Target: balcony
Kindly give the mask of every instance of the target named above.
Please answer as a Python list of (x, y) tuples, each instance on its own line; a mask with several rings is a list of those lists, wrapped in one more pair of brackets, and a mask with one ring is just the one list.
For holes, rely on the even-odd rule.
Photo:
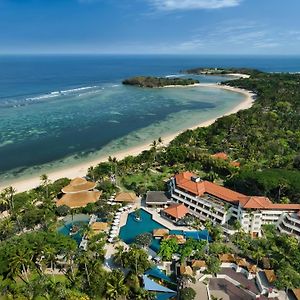
[(175, 188), (173, 193), (177, 193), (189, 199), (196, 201), (196, 202), (205, 206), (212, 207), (222, 213), (224, 213), (225, 209), (224, 208), (224, 204), (222, 201), (222, 200), (216, 198), (209, 195), (204, 195), (200, 197), (194, 195), (190, 193), (188, 193), (177, 187), (178, 188)]
[(300, 226), (300, 219), (296, 214), (292, 214), (292, 215), (287, 214), (286, 217), (289, 221), (295, 224), (299, 224), (299, 228)]
[(202, 215), (195, 211), (195, 209), (196, 209), (200, 211), (204, 214), (205, 214), (205, 218), (213, 219), (217, 219), (221, 221), (222, 222), (224, 215), (225, 214), (218, 214), (214, 212), (210, 211), (210, 210), (198, 205), (191, 202), (191, 200), (185, 199), (180, 197), (175, 194), (171, 194), (173, 199), (185, 204), (190, 208), (193, 213), (197, 213), (198, 215)]
[(286, 221), (288, 220), (284, 219), (283, 219), (280, 225), (283, 224), (284, 224), (285, 228), (290, 232), (293, 230), (297, 232), (297, 234), (300, 234), (300, 226), (293, 225), (292, 223)]

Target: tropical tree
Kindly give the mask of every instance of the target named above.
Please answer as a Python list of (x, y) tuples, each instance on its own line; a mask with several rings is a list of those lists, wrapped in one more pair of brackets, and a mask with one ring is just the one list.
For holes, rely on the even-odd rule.
[(124, 265), (124, 255), (125, 249), (123, 245), (119, 245), (116, 247), (116, 251), (113, 255), (113, 259), (115, 263), (123, 267)]
[(49, 187), (50, 181), (47, 175), (46, 174), (42, 174), (40, 177), (42, 187), (45, 189), (45, 193), (46, 199), (49, 199)]
[(178, 252), (179, 247), (177, 243), (177, 240), (173, 238), (169, 239), (165, 239), (161, 241), (160, 248), (158, 254), (164, 260), (168, 260), (169, 262), (172, 258), (172, 255)]
[(8, 206), (11, 212), (14, 210), (14, 196), (16, 192), (16, 188), (15, 190), (12, 186), (10, 186), (6, 188), (1, 192), (0, 199), (1, 199), (1, 203)]
[(259, 260), (261, 260), (264, 256), (265, 254), (262, 248), (260, 247), (259, 247), (255, 249), (252, 254), (253, 258), (256, 259), (256, 265), (258, 265)]
[(216, 274), (220, 271), (221, 267), (221, 263), (219, 259), (217, 257), (213, 256), (208, 256), (206, 260), (207, 268), (207, 272), (211, 274)]
[(119, 270), (113, 270), (108, 276), (106, 286), (106, 290), (105, 295), (107, 299), (112, 300), (116, 300), (120, 298), (122, 296), (127, 296), (129, 291), (128, 288), (125, 283), (125, 278), (123, 273)]
[(179, 293), (179, 299), (182, 300), (194, 300), (196, 297), (196, 291), (190, 287), (186, 287), (182, 289), (181, 289)]
[(144, 250), (137, 247), (133, 245), (133, 246), (130, 247), (129, 251), (125, 252), (124, 251), (123, 258), (124, 266), (125, 268), (129, 268), (134, 274), (139, 275), (144, 273), (144, 271), (148, 269), (151, 265), (148, 259), (148, 255)]
[(23, 281), (27, 284), (29, 283), (28, 275), (29, 267), (32, 262), (31, 263), (30, 255), (31, 253), (23, 248), (18, 248), (13, 254), (10, 258), (9, 263), (8, 261), (10, 271), (8, 277), (13, 278), (17, 276)]
[(149, 247), (152, 241), (152, 234), (147, 232), (145, 233), (140, 234), (135, 238), (135, 242), (138, 246), (139, 245), (143, 247)]

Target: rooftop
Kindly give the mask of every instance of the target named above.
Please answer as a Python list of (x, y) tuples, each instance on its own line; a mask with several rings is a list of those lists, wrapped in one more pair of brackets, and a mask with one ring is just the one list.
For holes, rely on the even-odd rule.
[(167, 240), (170, 239), (176, 239), (177, 243), (180, 244), (184, 244), (186, 241), (185, 237), (183, 236), (185, 235), (181, 235), (171, 234), (172, 235), (168, 235), (163, 238)]
[(294, 294), (297, 300), (300, 300), (300, 288), (298, 289), (292, 289), (292, 291)]
[(236, 260), (233, 254), (219, 254), (219, 257), (220, 261), (225, 263), (228, 262), (234, 262), (235, 264)]
[(185, 216), (189, 211), (187, 207), (183, 204), (176, 204), (178, 203), (170, 205), (168, 208), (167, 208), (163, 210), (164, 213), (168, 215), (177, 219), (179, 219)]
[(276, 279), (276, 276), (274, 271), (272, 270), (264, 270), (265, 275), (269, 283), (273, 283)]
[(277, 210), (287, 210), (300, 211), (300, 204), (276, 204), (271, 202), (267, 197), (255, 196), (247, 196), (216, 184), (208, 181), (202, 181), (196, 182), (192, 180), (192, 177), (195, 177), (195, 174), (188, 172), (184, 172), (175, 175), (175, 178), (177, 186), (197, 196), (202, 197), (208, 194), (221, 200), (234, 204), (239, 205), (246, 209), (254, 209)]
[(59, 206), (65, 205), (71, 208), (75, 208), (84, 207), (88, 204), (90, 203), (94, 203), (98, 201), (102, 193), (101, 191), (83, 191), (85, 192), (70, 193), (63, 195), (61, 199), (57, 200), (56, 205)]
[(153, 236), (156, 237), (163, 237), (167, 235), (169, 235), (169, 229), (160, 228), (158, 229), (154, 229), (153, 232)]
[(96, 183), (95, 182), (87, 181), (86, 179), (82, 178), (76, 178), (72, 180), (71, 181), (66, 187), (62, 188), (62, 192), (65, 193), (75, 193), (92, 190), (93, 189), (96, 187)]
[(190, 266), (186, 266), (182, 265), (180, 267), (180, 274), (183, 275), (188, 275), (193, 276), (193, 271), (191, 267)]
[(134, 192), (120, 192), (116, 195), (115, 200), (115, 201), (120, 202), (136, 202), (138, 198)]
[(198, 268), (207, 267), (206, 262), (203, 260), (193, 260), (192, 263), (192, 268)]
[(227, 160), (228, 159), (228, 155), (227, 154), (223, 152), (218, 152), (220, 153), (216, 153), (210, 156), (217, 159)]
[(146, 197), (146, 204), (157, 203), (162, 204), (166, 204), (171, 201), (168, 193), (164, 191), (148, 191)]
[(96, 222), (92, 224), (91, 227), (93, 231), (94, 229), (95, 233), (97, 233), (101, 231), (106, 231), (108, 228), (108, 223), (102, 222)]

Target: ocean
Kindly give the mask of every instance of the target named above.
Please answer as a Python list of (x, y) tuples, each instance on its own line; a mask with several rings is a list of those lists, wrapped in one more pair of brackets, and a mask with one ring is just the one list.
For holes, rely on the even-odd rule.
[[(144, 89), (121, 85), (122, 80), (131, 76), (142, 75), (165, 76), (183, 76), (178, 71), (199, 66), (216, 67), (249, 67), (271, 72), (300, 72), (300, 57), (226, 56), (112, 56), (108, 55), (90, 56), (79, 55), (61, 56), (42, 56), (0, 56), (0, 181), (7, 181), (41, 172), (76, 164), (80, 161), (87, 161), (100, 155), (110, 155), (124, 149), (145, 143), (192, 126), (227, 112), (243, 100), (243, 95), (228, 91), (209, 88), (184, 88)], [(202, 82), (222, 82), (225, 77), (211, 76), (195, 76)]]

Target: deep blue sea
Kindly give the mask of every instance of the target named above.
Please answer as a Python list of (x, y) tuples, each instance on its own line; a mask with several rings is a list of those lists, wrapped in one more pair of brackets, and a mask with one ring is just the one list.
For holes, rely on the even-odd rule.
[[(124, 78), (139, 75), (171, 76), (180, 75), (178, 71), (193, 67), (249, 67), (271, 72), (300, 72), (300, 57), (252, 56), (163, 56), (46, 56), (40, 56), (0, 56), (0, 180), (10, 180), (20, 176), (50, 168), (74, 164), (82, 160), (87, 160), (98, 155), (109, 155), (126, 148), (138, 145), (194, 125), (222, 114), (229, 110), (244, 99), (241, 94), (210, 88), (186, 88), (146, 89), (124, 86), (121, 83)], [(201, 82), (223, 82), (224, 77), (197, 76)]]

